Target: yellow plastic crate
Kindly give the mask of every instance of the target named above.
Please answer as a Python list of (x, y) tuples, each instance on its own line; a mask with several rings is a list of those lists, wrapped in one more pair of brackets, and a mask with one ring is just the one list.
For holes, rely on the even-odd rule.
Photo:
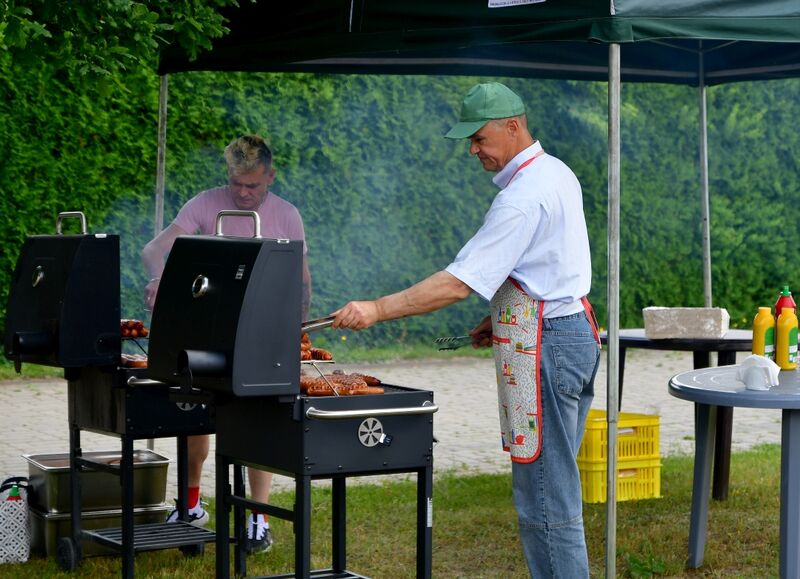
[[(653, 459), (622, 461), (618, 462), (617, 487), (617, 501), (636, 500), (661, 497), (660, 490), (660, 479), (661, 463), (659, 458)], [(579, 463), (583, 502), (589, 503), (602, 503), (606, 501), (607, 465), (598, 463)]]
[[(618, 416), (617, 431), (618, 463), (627, 460), (660, 459), (659, 441), (659, 416), (643, 414), (620, 412)], [(607, 429), (606, 411), (597, 409), (590, 409), (587, 419), (584, 437), (577, 458), (579, 463), (607, 463), (608, 434)]]

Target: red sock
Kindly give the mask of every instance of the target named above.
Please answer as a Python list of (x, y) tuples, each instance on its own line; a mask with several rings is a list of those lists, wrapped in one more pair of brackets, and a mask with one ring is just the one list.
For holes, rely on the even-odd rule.
[(194, 508), (198, 504), (200, 495), (200, 486), (194, 487), (188, 487), (188, 494), (187, 505), (189, 509)]

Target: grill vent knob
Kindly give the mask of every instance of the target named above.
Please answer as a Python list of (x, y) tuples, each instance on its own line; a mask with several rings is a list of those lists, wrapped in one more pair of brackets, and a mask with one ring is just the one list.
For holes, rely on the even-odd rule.
[(203, 296), (208, 292), (209, 286), (209, 281), (207, 277), (201, 274), (197, 276), (193, 282), (192, 287), (192, 294), (194, 298), (199, 298)]
[(31, 283), (32, 283), (32, 287), (36, 287), (43, 281), (45, 277), (44, 270), (41, 266), (37, 266), (33, 272)]

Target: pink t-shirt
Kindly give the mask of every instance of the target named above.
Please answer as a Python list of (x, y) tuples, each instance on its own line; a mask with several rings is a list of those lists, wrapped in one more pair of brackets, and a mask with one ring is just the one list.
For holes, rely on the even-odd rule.
[[(227, 187), (217, 187), (200, 193), (188, 201), (180, 210), (173, 223), (190, 234), (214, 234), (217, 214), (223, 210), (234, 210), (236, 207), (230, 196)], [(300, 240), (304, 242), (304, 254), (307, 250), (303, 223), (299, 212), (294, 205), (269, 191), (263, 202), (257, 211), (261, 219), (261, 237)], [(254, 233), (254, 220), (248, 217), (225, 216), (222, 223), (222, 233), (227, 236), (252, 237)]]

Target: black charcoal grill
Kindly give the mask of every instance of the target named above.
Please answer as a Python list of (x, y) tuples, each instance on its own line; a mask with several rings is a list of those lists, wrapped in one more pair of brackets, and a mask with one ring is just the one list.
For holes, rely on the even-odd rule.
[[(81, 539), (91, 540), (120, 550), (122, 554), (122, 576), (134, 577), (134, 551), (179, 547), (191, 552), (202, 550), (203, 544), (214, 540), (214, 533), (185, 524), (134, 525), (134, 440), (174, 436), (178, 438), (179, 503), (185, 511), (187, 468), (186, 435), (214, 432), (213, 415), (203, 396), (190, 392), (179, 392), (147, 378), (146, 370), (121, 367), (122, 340), (120, 328), (120, 275), (119, 236), (103, 234), (88, 234), (85, 216), (80, 212), (67, 212), (58, 215), (55, 235), (35, 235), (27, 238), (18, 258), (7, 305), (5, 329), (5, 356), (14, 361), (19, 372), (22, 362), (63, 368), (68, 383), (68, 414), (70, 437), (70, 469), (71, 537), (62, 537), (57, 546), (57, 563), (66, 570), (74, 570), (81, 558)], [(121, 480), (121, 528), (80, 531), (81, 510), (80, 475), (82, 470), (103, 470), (119, 475)], [(83, 456), (80, 439), (82, 429), (120, 438), (122, 449), (119, 466), (98, 462)], [(81, 234), (62, 235), (62, 221), (68, 218), (80, 218)]]
[[(66, 212), (58, 215), (55, 235), (28, 236), (19, 255), (9, 293), (5, 324), (5, 356), (14, 362), (18, 373), (23, 362), (71, 369), (85, 367), (114, 365), (119, 361), (121, 346), (119, 326), (120, 302), (119, 237), (114, 235), (87, 233), (85, 216), (79, 212)], [(81, 226), (81, 234), (62, 234), (62, 222), (68, 218), (79, 218)]]
[[(295, 572), (292, 577), (363, 577), (346, 570), (345, 477), (414, 471), (418, 474), (417, 529), (417, 577), (431, 577), (431, 535), (433, 414), (436, 410), (432, 392), (390, 385), (380, 395), (308, 397), (300, 394), (300, 350), (302, 242), (261, 238), (256, 214), (256, 236), (245, 239), (220, 236), (222, 213), (217, 219), (217, 236), (178, 237), (162, 274), (152, 323), (149, 370), (152, 378), (186, 389), (200, 388), (214, 393), (216, 414), (217, 577), (229, 577), (230, 555), (229, 518), (234, 510), (236, 576), (246, 575), (244, 508), (252, 508), (295, 523)], [(334, 508), (331, 569), (310, 571), (310, 484), (313, 479), (332, 479)], [(289, 510), (246, 500), (242, 471), (245, 464), (296, 478), (295, 507)], [(231, 493), (229, 466), (236, 465)]]

